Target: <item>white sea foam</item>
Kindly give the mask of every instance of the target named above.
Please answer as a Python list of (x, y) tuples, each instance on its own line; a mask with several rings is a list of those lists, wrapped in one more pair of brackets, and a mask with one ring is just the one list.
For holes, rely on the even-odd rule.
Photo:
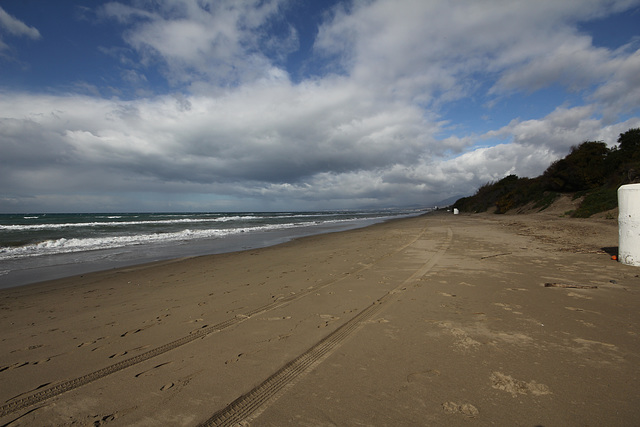
[(87, 227), (122, 227), (140, 225), (163, 225), (193, 223), (243, 221), (262, 218), (254, 216), (224, 216), (216, 218), (188, 218), (164, 220), (127, 221), (90, 222), (83, 222), (52, 224), (36, 224), (14, 225), (0, 225), (0, 230), (9, 231), (19, 231), (38, 230)]
[[(130, 221), (104, 221), (82, 222), (53, 223), (37, 224), (22, 224), (0, 225), (0, 231), (26, 231), (51, 230), (71, 228), (119, 227), (118, 228), (142, 225), (166, 225), (196, 223), (225, 223), (235, 221), (265, 220), (295, 218), (295, 219), (308, 218), (326, 217), (328, 214), (320, 213), (305, 213), (301, 214), (262, 216), (248, 215), (218, 216), (206, 218), (181, 218), (152, 220)], [(352, 218), (366, 219), (368, 215), (365, 213), (353, 214), (355, 213), (331, 213), (331, 216), (348, 216)], [(122, 216), (104, 216), (98, 218), (115, 219), (123, 218)], [(35, 216), (23, 218), (40, 218)]]
[(38, 256), (117, 248), (154, 243), (165, 243), (197, 239), (222, 237), (240, 233), (292, 228), (313, 225), (313, 222), (303, 222), (301, 223), (271, 224), (260, 226), (223, 229), (211, 229), (197, 230), (187, 229), (177, 232), (172, 232), (130, 235), (126, 236), (114, 236), (79, 238), (62, 238), (16, 247), (0, 247), (0, 260), (17, 259)]

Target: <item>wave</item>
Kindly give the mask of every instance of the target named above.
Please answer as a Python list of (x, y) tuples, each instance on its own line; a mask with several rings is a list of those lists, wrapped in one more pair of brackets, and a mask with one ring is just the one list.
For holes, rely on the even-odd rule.
[[(359, 212), (327, 212), (325, 213), (299, 213), (268, 215), (240, 215), (222, 216), (203, 218), (183, 218), (129, 221), (102, 221), (80, 222), (54, 223), (22, 224), (0, 225), (0, 231), (23, 231), (56, 230), (68, 228), (124, 227), (146, 225), (168, 225), (192, 223), (224, 223), (236, 221), (267, 220), (318, 218), (342, 217), (364, 219), (377, 218), (381, 215), (372, 215), (371, 213)], [(123, 216), (112, 215), (114, 216), (100, 216), (96, 218), (115, 219), (123, 218)], [(26, 219), (40, 217), (23, 217)]]
[(272, 224), (259, 226), (222, 229), (195, 230), (187, 229), (177, 232), (141, 234), (126, 236), (113, 236), (82, 238), (63, 238), (15, 247), (6, 247), (0, 248), (0, 260), (16, 259), (39, 256), (107, 249), (112, 249), (154, 243), (166, 243), (207, 238), (217, 238), (247, 232), (264, 231), (316, 225), (316, 222), (304, 222), (300, 223)]
[[(0, 225), (0, 230), (9, 231), (17, 231), (40, 230), (70, 228), (93, 227), (120, 227), (140, 225), (162, 225), (188, 223), (221, 222), (237, 221), (259, 219), (262, 217), (250, 216), (231, 216), (223, 217), (202, 219), (194, 218), (188, 218), (165, 220), (124, 221), (85, 222), (50, 224), (37, 224), (15, 225)], [(118, 217), (109, 217), (113, 219)]]

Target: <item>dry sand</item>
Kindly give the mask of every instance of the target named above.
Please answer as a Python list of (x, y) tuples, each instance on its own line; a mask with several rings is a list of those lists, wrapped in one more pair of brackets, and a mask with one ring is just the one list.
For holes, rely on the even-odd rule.
[(517, 216), (437, 214), (389, 222), (357, 230), (316, 236), (265, 249), (173, 261), (91, 274), (0, 291), (0, 378), (1, 426), (96, 426), (211, 425), (300, 426), (387, 425), (627, 426), (640, 424), (640, 321), (640, 269), (610, 260), (617, 247), (617, 222), (609, 219), (581, 220), (561, 218), (554, 212)]

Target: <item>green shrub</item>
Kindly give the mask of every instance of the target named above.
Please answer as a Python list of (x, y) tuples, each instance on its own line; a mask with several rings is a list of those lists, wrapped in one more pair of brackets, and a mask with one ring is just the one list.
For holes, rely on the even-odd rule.
[(462, 198), (453, 205), (461, 211), (472, 212), (482, 212), (495, 205), (498, 215), (532, 202), (536, 209), (543, 210), (550, 206), (562, 193), (574, 193), (574, 199), (585, 197), (578, 208), (573, 212), (572, 217), (588, 217), (596, 213), (612, 209), (617, 206), (617, 188), (621, 185), (634, 182), (640, 182), (640, 128), (635, 128), (621, 134), (618, 139), (619, 146), (609, 149), (603, 141), (587, 141), (577, 146), (572, 147), (570, 153), (564, 158), (552, 163), (542, 175), (536, 178), (520, 178), (515, 175), (510, 175), (497, 182), (488, 183), (479, 188), (474, 196)]
[(542, 197), (536, 201), (533, 207), (541, 211), (549, 207), (561, 194), (556, 192), (548, 191), (543, 193)]
[(584, 199), (572, 215), (572, 217), (581, 218), (587, 218), (594, 214), (616, 208), (618, 206), (617, 189), (608, 187), (602, 187), (585, 195)]

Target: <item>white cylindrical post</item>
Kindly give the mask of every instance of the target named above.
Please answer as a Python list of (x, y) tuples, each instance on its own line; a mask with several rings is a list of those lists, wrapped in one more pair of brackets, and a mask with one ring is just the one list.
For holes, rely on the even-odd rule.
[(618, 259), (624, 264), (635, 266), (640, 266), (640, 184), (628, 184), (620, 187), (617, 192), (619, 212), (618, 220), (619, 230), (619, 240)]

